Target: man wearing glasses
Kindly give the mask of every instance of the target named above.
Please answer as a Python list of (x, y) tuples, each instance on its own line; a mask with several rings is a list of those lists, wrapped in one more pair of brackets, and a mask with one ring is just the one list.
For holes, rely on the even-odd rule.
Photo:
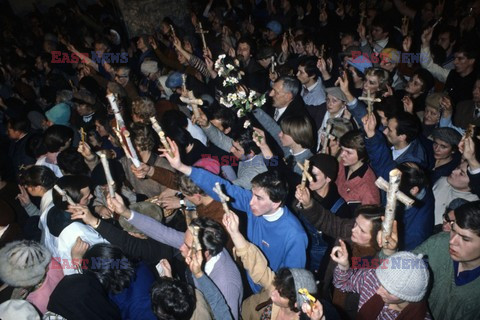
[(114, 80), (124, 88), (130, 101), (136, 100), (139, 96), (138, 92), (135, 86), (130, 80), (130, 69), (128, 66), (124, 65), (117, 68), (116, 67), (115, 73)]

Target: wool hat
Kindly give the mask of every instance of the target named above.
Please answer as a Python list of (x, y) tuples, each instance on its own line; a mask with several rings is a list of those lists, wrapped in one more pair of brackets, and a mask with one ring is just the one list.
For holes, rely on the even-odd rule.
[(46, 268), (51, 260), (51, 254), (44, 246), (36, 242), (23, 240), (25, 241), (16, 241), (9, 243), (0, 250), (0, 278), (6, 283), (14, 287), (29, 287), (37, 285), (43, 278), (46, 272)]
[(166, 81), (165, 84), (166, 87), (172, 89), (178, 88), (182, 86), (183, 82), (182, 76), (183, 74), (179, 72), (173, 72), (168, 76)]
[(405, 301), (412, 302), (417, 302), (423, 299), (426, 293), (429, 281), (429, 272), (427, 264), (422, 259), (422, 255), (416, 255), (412, 253), (404, 251), (396, 253), (388, 258), (387, 259), (386, 263), (375, 270), (376, 274), (381, 285), (391, 294)]
[(336, 158), (330, 155), (326, 154), (315, 154), (309, 159), (310, 161), (310, 165), (315, 167), (319, 169), (326, 177), (330, 178), (332, 182), (335, 182), (337, 177), (338, 171), (338, 162)]
[(269, 29), (278, 36), (278, 35), (282, 33), (282, 26), (278, 21), (274, 20), (271, 20), (266, 26), (267, 29)]
[(313, 275), (310, 271), (303, 269), (293, 268), (289, 268), (294, 280), (296, 296), (297, 306), (300, 310), (303, 303), (308, 302), (298, 291), (303, 288), (307, 289), (310, 294), (317, 294), (317, 287), (315, 279)]
[(142, 74), (146, 76), (150, 74), (158, 72), (158, 64), (156, 61), (150, 60), (145, 60), (141, 65), (141, 70)]
[[(163, 218), (163, 209), (159, 206), (150, 202), (143, 201), (145, 202), (138, 202), (130, 205), (130, 209), (152, 218), (157, 221), (162, 222)], [(139, 230), (132, 225), (125, 219), (118, 219), (120, 225), (124, 231), (128, 232), (141, 233), (143, 234), (143, 232)]]
[(328, 94), (335, 97), (336, 98), (342, 100), (340, 101), (349, 102), (346, 100), (348, 100), (344, 93), (343, 92), (340, 88), (335, 86), (335, 87), (326, 88), (325, 90), (326, 94)]
[(40, 320), (40, 317), (34, 306), (32, 306), (29, 302), (24, 300), (12, 299), (13, 300), (8, 300), (0, 304), (0, 319), (5, 320), (15, 320), (19, 319), (26, 320)]
[(47, 119), (55, 124), (64, 125), (69, 126), (71, 113), (71, 108), (68, 104), (64, 103), (59, 103), (44, 113), (46, 114)]
[(433, 140), (434, 139), (438, 139), (443, 141), (451, 145), (452, 146), (457, 146), (461, 140), (462, 136), (459, 132), (452, 128), (447, 127), (443, 127), (441, 128), (435, 128), (432, 133)]
[(353, 130), (353, 126), (350, 120), (349, 120), (342, 117), (338, 118), (331, 118), (327, 120), (327, 124), (331, 124), (332, 126), (331, 134), (337, 138), (338, 139), (340, 138), (346, 133)]
[(444, 93), (434, 93), (426, 97), (425, 104), (427, 106), (433, 108), (439, 112), (441, 108), (440, 103), (442, 98), (446, 96), (446, 94)]

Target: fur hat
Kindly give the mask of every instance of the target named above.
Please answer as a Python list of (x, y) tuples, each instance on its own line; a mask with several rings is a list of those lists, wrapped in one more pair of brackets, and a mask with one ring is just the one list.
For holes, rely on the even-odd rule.
[(426, 293), (429, 281), (429, 272), (427, 264), (422, 259), (422, 255), (416, 255), (412, 253), (404, 251), (396, 253), (388, 258), (384, 267), (383, 265), (375, 270), (376, 274), (381, 285), (391, 294), (405, 301), (412, 302), (417, 302), (423, 299)]
[(0, 278), (6, 283), (14, 287), (29, 287), (37, 285), (42, 280), (45, 275), (47, 266), (51, 260), (51, 254), (46, 248), (37, 242), (23, 240), (25, 241), (17, 241), (9, 243), (0, 250)]
[(300, 309), (303, 303), (308, 302), (304, 298), (298, 291), (303, 288), (307, 289), (310, 294), (317, 294), (317, 287), (315, 279), (313, 275), (310, 271), (303, 269), (293, 268), (289, 268), (294, 280), (297, 304), (297, 308)]
[(349, 120), (342, 117), (338, 118), (331, 118), (327, 120), (327, 124), (331, 124), (332, 126), (331, 134), (337, 138), (338, 139), (339, 139), (346, 133), (353, 130), (353, 126), (350, 120)]

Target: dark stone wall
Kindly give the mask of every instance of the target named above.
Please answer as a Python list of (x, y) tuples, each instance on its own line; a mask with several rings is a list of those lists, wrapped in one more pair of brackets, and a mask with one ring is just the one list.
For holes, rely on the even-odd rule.
[(121, 11), (130, 38), (139, 35), (148, 31), (149, 33), (153, 30), (159, 28), (161, 20), (166, 16), (170, 17), (177, 25), (182, 26), (188, 17), (189, 11), (188, 0), (116, 0)]

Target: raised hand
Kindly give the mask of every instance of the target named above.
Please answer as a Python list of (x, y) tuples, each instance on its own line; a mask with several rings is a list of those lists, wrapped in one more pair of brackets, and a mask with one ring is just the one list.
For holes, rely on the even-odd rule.
[(413, 102), (409, 96), (404, 96), (402, 99), (404, 110), (405, 112), (413, 114)]
[(428, 27), (430, 28), (425, 29), (422, 34), (421, 39), (422, 43), (422, 47), (426, 48), (430, 47), (430, 43), (433, 33), (433, 27)]
[(88, 249), (90, 245), (86, 242), (85, 242), (79, 237), (78, 236), (74, 244), (71, 249), (71, 258), (75, 260), (79, 260), (83, 258), (84, 255)]
[(262, 147), (267, 146), (265, 135), (264, 131), (258, 128), (254, 127), (253, 130), (254, 130), (252, 138), (257, 145), (258, 147)]
[(330, 255), (331, 259), (338, 264), (339, 268), (343, 270), (348, 270), (350, 266), (350, 265), (347, 248), (343, 240), (339, 239), (340, 246), (335, 246), (332, 250), (331, 254)]
[(107, 201), (108, 207), (110, 210), (115, 212), (127, 219), (131, 218), (131, 213), (129, 209), (126, 207), (122, 198), (118, 193), (115, 193), (115, 197), (112, 198), (109, 193), (107, 196)]
[(323, 311), (323, 306), (320, 302), (318, 299), (314, 304), (312, 308), (309, 303), (303, 303), (302, 306), (302, 311), (312, 320), (325, 320), (324, 312)]
[(31, 201), (28, 192), (27, 192), (25, 187), (21, 185), (18, 185), (20, 192), (16, 197), (17, 200), (19, 200), (20, 204), (25, 207), (26, 206), (31, 203)]
[(195, 123), (202, 127), (207, 127), (209, 126), (209, 122), (207, 117), (203, 111), (199, 108), (198, 107), (198, 112), (199, 116), (197, 118), (193, 113), (191, 121), (194, 123)]
[(295, 197), (303, 206), (305, 208), (311, 207), (313, 201), (311, 197), (310, 191), (307, 187), (303, 188), (302, 187), (299, 183), (296, 188)]
[(367, 114), (362, 118), (362, 122), (364, 127), (364, 130), (368, 138), (370, 138), (374, 136), (375, 135), (376, 121), (375, 115), (373, 113), (371, 114)]
[(472, 170), (476, 169), (480, 167), (480, 164), (476, 157), (475, 146), (475, 144), (471, 136), (467, 138), (464, 137), (461, 141), (459, 145), (460, 152), (461, 152), (463, 156), (467, 161), (470, 168)]
[(201, 250), (194, 250), (190, 249), (189, 253), (185, 260), (195, 278), (200, 278), (203, 274), (202, 266), (203, 262), (203, 254)]
[[(377, 238), (376, 239), (378, 244), (382, 249), (383, 253), (388, 256), (393, 254), (395, 253), (398, 246), (398, 233), (397, 222), (395, 219), (393, 225), (391, 235), (386, 237), (385, 242), (386, 243), (382, 243), (382, 240), (383, 232), (381, 228), (377, 234)], [(384, 219), (384, 217), (382, 217), (382, 222)]]
[(72, 213), (71, 218), (71, 220), (81, 220), (86, 224), (92, 226), (99, 222), (97, 218), (93, 216), (88, 207), (88, 206), (77, 204), (74, 205), (69, 205), (67, 211), (71, 213)]

